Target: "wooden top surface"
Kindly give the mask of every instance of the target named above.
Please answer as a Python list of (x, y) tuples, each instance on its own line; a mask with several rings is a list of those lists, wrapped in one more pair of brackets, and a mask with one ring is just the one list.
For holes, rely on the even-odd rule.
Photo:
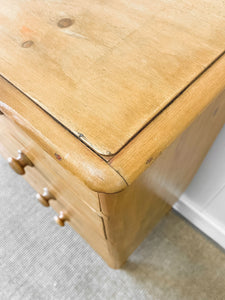
[(138, 132), (168, 105), (182, 91), (206, 69), (225, 50), (225, 7), (224, 0), (179, 1), (175, 0), (135, 0), (131, 1), (121, 0), (102, 1), (88, 0), (47, 1), (21, 0), (0, 0), (0, 17), (1, 21), (0, 32), (0, 71), (2, 75), (99, 154), (108, 155), (116, 153)]

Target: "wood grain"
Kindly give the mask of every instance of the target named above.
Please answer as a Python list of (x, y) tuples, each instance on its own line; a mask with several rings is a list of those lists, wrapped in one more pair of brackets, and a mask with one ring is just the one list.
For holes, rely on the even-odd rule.
[[(18, 142), (33, 162), (38, 170), (47, 177), (50, 182), (56, 186), (57, 190), (62, 191), (66, 194), (65, 198), (73, 204), (78, 199), (79, 204), (81, 200), (86, 205), (78, 204), (78, 206), (83, 207), (87, 206), (94, 210), (99, 211), (99, 202), (97, 194), (93, 191), (89, 189), (76, 177), (66, 170), (60, 165), (55, 163), (55, 160), (54, 160), (28, 136), (18, 127), (9, 120), (5, 118), (4, 124), (8, 133), (8, 139), (14, 143)], [(5, 142), (7, 145), (8, 141)]]
[[(129, 185), (146, 169), (151, 166), (151, 165), (165, 149), (171, 145), (191, 124), (200, 114), (204, 112), (211, 103), (218, 95), (222, 93), (225, 87), (225, 55), (224, 55), (216, 62), (190, 86), (168, 107), (151, 123), (145, 128), (116, 155), (110, 161), (110, 163), (114, 169), (118, 171), (123, 177)], [(207, 120), (206, 122), (205, 126), (207, 126)], [(215, 120), (215, 126), (217, 121)]]
[[(128, 2), (123, 0), (101, 1), (64, 1), (2, 0), (0, 15), (2, 25), (0, 29), (1, 38), (0, 57), (0, 110), (5, 114), (0, 116), (0, 153), (5, 157), (15, 157), (19, 149), (33, 162), (33, 167), (27, 167), (24, 177), (39, 193), (38, 199), (46, 206), (51, 205), (58, 214), (55, 221), (62, 226), (66, 221), (84, 237), (112, 268), (119, 268), (161, 218), (165, 215), (187, 186), (197, 170), (209, 148), (225, 121), (225, 13), (223, 0), (210, 1), (206, 0), (193, 1), (161, 0), (157, 1), (137, 0)], [(43, 189), (48, 190), (48, 194), (43, 193)]]
[[(73, 212), (72, 218), (77, 218), (77, 222), (79, 221), (86, 224), (95, 230), (100, 236), (105, 237), (100, 210), (98, 195), (92, 191), (89, 190), (74, 177), (70, 177), (67, 173), (59, 168), (44, 154), (42, 149), (39, 149), (34, 143), (24, 143), (24, 137), (18, 140), (12, 135), (14, 134), (18, 137), (18, 132), (17, 128), (11, 126), (5, 117), (1, 117), (0, 122), (0, 130), (1, 148), (0, 152), (6, 159), (10, 156), (14, 156), (17, 154), (17, 150), (20, 149), (25, 153), (34, 164), (33, 168), (27, 167), (24, 178), (32, 185), (39, 194), (43, 194), (43, 188), (48, 189), (54, 198), (66, 207), (70, 206)], [(32, 173), (32, 169), (35, 169), (34, 174)], [(49, 200), (50, 203), (55, 201)], [(34, 148), (36, 152), (33, 151)]]
[(18, 149), (22, 149), (28, 155), (35, 165), (35, 168), (39, 170), (44, 176), (48, 178), (48, 181), (53, 182), (57, 186), (60, 191), (64, 190), (69, 194), (65, 197), (73, 204), (77, 199), (84, 202), (94, 210), (99, 211), (99, 201), (96, 193), (86, 188), (86, 186), (68, 171), (63, 169), (60, 165), (56, 164), (54, 160), (45, 152), (28, 136), (22, 131), (14, 124), (4, 116), (0, 120), (1, 142), (8, 150), (7, 158), (10, 156), (16, 156)]
[[(44, 186), (48, 190), (48, 194), (51, 194), (48, 204), (56, 211), (56, 216), (62, 212), (66, 215), (66, 222), (76, 230), (92, 247), (110, 266), (114, 267), (114, 260), (109, 251), (106, 239), (102, 214), (99, 210), (99, 213), (90, 207), (84, 207), (81, 201), (78, 202), (77, 195), (73, 190), (72, 198), (68, 198), (69, 194), (68, 187), (58, 183), (56, 178), (55, 184), (47, 178), (40, 171), (36, 165), (32, 168), (27, 168), (24, 177), (27, 182), (38, 192), (41, 194)], [(0, 154), (7, 159), (10, 156), (16, 155), (18, 149), (22, 149), (23, 145), (10, 133), (16, 133), (11, 131), (11, 127), (5, 116), (0, 116)], [(77, 189), (77, 191), (82, 193), (82, 189), (79, 190), (79, 186), (76, 186), (76, 180), (74, 183)], [(48, 160), (45, 164), (49, 165)], [(33, 200), (35, 204), (35, 196)]]
[(100, 194), (100, 199), (103, 215), (104, 213), (104, 223), (107, 240), (107, 246), (109, 250), (109, 257), (106, 261), (107, 263), (110, 257), (110, 266), (115, 269), (120, 268), (130, 255), (144, 239), (152, 228), (160, 221), (171, 208), (164, 200), (156, 195), (149, 185), (151, 184), (148, 174), (148, 169), (129, 187), (120, 193), (112, 194)]
[(119, 268), (126, 261), (128, 257), (137, 247), (143, 240), (149, 232), (170, 209), (173, 204), (177, 201), (190, 182), (200, 165), (208, 150), (225, 122), (225, 91), (217, 97), (197, 119), (193, 122), (191, 126), (182, 133), (152, 164), (148, 169), (144, 172), (127, 188), (123, 191), (115, 194), (99, 194), (102, 212), (104, 216), (104, 224), (106, 232), (108, 246), (110, 253), (114, 260), (113, 268)]
[[(31, 177), (39, 187), (40, 182), (42, 187), (47, 185), (54, 193), (59, 202), (49, 200), (51, 205), (57, 212), (64, 211), (68, 214), (69, 224), (79, 232), (104, 259), (112, 268), (118, 268), (125, 262), (127, 258), (157, 223), (170, 209), (170, 205), (174, 203), (190, 181), (200, 164), (209, 147), (219, 131), (225, 120), (225, 92), (221, 92), (181, 135), (152, 163), (149, 161), (150, 167), (135, 180), (128, 188), (121, 192), (113, 194), (99, 194), (100, 203), (99, 212), (95, 211), (94, 217), (90, 211), (90, 207), (84, 206), (81, 201), (76, 202), (74, 198), (74, 189), (68, 198), (68, 192), (74, 183), (78, 193), (82, 190), (82, 186), (76, 184), (76, 182), (71, 177), (70, 186), (64, 185), (62, 177), (58, 182), (58, 174), (65, 176), (66, 171), (61, 170), (62, 167), (51, 158), (23, 132), (18, 128), (4, 116), (0, 117), (0, 127), (2, 132), (1, 143), (9, 145), (9, 149), (13, 148), (15, 153), (18, 148), (26, 146), (26, 150), (34, 161), (36, 173), (39, 168), (49, 178), (50, 182), (40, 179), (40, 174)], [(31, 181), (29, 173), (33, 171), (28, 169), (27, 181)], [(43, 160), (43, 163), (38, 162)], [(60, 191), (57, 191), (57, 186)], [(64, 189), (67, 191), (66, 195)]]
[(225, 13), (223, 0), (175, 1), (152, 1), (140, 0), (130, 1), (114, 0), (109, 2), (72, 0), (56, 2), (52, 1), (12, 0), (2, 1), (0, 16), (2, 24), (0, 58), (1, 74), (73, 132), (79, 138), (99, 153), (106, 155), (115, 154), (123, 146), (213, 61), (224, 51), (225, 35)]
[[(101, 224), (101, 227), (97, 226), (93, 221), (91, 223), (87, 220), (91, 217), (87, 210), (85, 215), (81, 216), (82, 214), (76, 211), (73, 206), (67, 201), (67, 197), (63, 202), (62, 199), (62, 194), (61, 196), (56, 192), (55, 188), (40, 172), (36, 167), (27, 169), (24, 178), (35, 190), (41, 193), (44, 186), (48, 188), (53, 194), (57, 194), (57, 200), (50, 200), (49, 202), (51, 207), (58, 213), (61, 211), (65, 211), (68, 215), (69, 219), (67, 223), (75, 229), (93, 248), (97, 252), (106, 260), (110, 263), (111, 259), (108, 254), (108, 250), (105, 238), (105, 234), (103, 224)], [(0, 147), (0, 154), (7, 159), (8, 156), (16, 153), (18, 146), (22, 146), (18, 142), (14, 140), (9, 136), (5, 135), (4, 127), (3, 125), (2, 118), (0, 118), (0, 136), (1, 140)], [(35, 196), (33, 200), (35, 201)]]
[(0, 108), (8, 118), (15, 122), (27, 135), (39, 145), (41, 149), (48, 153), (50, 157), (54, 159), (56, 165), (58, 164), (71, 173), (76, 177), (83, 182), (92, 190), (100, 192), (116, 192), (125, 188), (127, 184), (119, 174), (101, 158), (64, 128), (50, 117), (40, 108), (24, 95), (5, 80), (0, 77)]

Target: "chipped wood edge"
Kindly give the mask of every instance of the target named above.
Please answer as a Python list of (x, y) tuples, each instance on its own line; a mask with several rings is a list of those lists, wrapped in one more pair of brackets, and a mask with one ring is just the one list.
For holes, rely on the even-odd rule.
[(57, 162), (74, 175), (81, 179), (90, 189), (97, 192), (110, 193), (114, 193), (122, 190), (127, 187), (125, 180), (102, 158), (86, 146), (78, 139), (52, 118), (26, 96), (6, 80), (2, 77), (0, 77), (0, 109), (4, 114), (21, 128)]
[(191, 124), (225, 88), (225, 54), (223, 54), (202, 74), (173, 102), (169, 106), (141, 131), (119, 152), (108, 162), (126, 181), (128, 185), (132, 184), (139, 175), (147, 169), (168, 146), (172, 144), (179, 135), (188, 128)]

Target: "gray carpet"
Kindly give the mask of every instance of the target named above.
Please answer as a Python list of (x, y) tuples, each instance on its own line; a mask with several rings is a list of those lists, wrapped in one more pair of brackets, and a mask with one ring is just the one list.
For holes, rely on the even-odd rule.
[(225, 256), (224, 252), (179, 216), (172, 212), (166, 217), (161, 222), (129, 259), (123, 269), (115, 271), (107, 267), (83, 239), (67, 225), (64, 229), (56, 226), (53, 220), (54, 212), (50, 209), (42, 207), (35, 199), (35, 191), (20, 177), (16, 175), (10, 169), (0, 156), (0, 300), (17, 299), (29, 300), (48, 299), (52, 300), (87, 299), (125, 299), (184, 300), (225, 300)]

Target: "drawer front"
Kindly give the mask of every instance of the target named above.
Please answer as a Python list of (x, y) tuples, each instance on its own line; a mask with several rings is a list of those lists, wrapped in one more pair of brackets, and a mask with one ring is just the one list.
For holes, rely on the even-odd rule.
[[(85, 191), (83, 186), (76, 183), (76, 180), (73, 186), (77, 187), (76, 192), (69, 186), (74, 183), (71, 177), (68, 183), (64, 180), (68, 178), (68, 176), (64, 170), (54, 166), (55, 161), (37, 145), (27, 136), (23, 133), (3, 115), (0, 115), (0, 152), (6, 159), (9, 157), (17, 157), (17, 151), (20, 150), (27, 155), (34, 165), (34, 167), (26, 166), (24, 177), (39, 194), (43, 194), (43, 189), (48, 187), (48, 189), (57, 201), (53, 200), (49, 201), (50, 205), (57, 211), (59, 211), (61, 206), (68, 216), (69, 222), (85, 239), (85, 232), (93, 231), (102, 238), (105, 238), (103, 222), (101, 215), (95, 208), (91, 207), (89, 203), (80, 200), (80, 196), (89, 197), (89, 191)], [(92, 194), (88, 200), (90, 201)]]
[[(50, 156), (14, 123), (6, 118), (5, 116), (1, 116), (4, 120), (5, 126), (7, 131), (13, 138), (13, 139), (21, 144), (35, 165), (50, 181), (56, 181), (61, 190), (65, 184), (66, 188), (72, 191), (73, 197), (67, 200), (73, 205), (76, 200), (79, 200), (83, 202), (87, 205), (93, 210), (100, 211), (99, 201), (97, 193), (92, 191), (85, 186), (79, 179), (66, 170)], [(57, 153), (54, 154), (57, 156)]]

